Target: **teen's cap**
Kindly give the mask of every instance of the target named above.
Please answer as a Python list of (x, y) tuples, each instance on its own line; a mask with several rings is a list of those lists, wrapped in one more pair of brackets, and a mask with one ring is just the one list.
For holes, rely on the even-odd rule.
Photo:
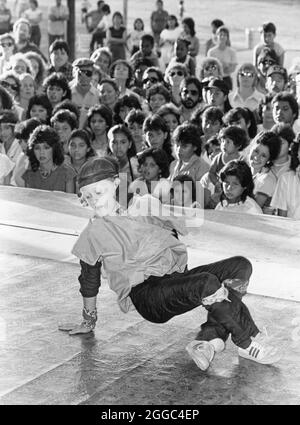
[(79, 189), (85, 186), (105, 179), (117, 177), (119, 172), (119, 166), (117, 160), (112, 157), (104, 156), (106, 157), (95, 157), (88, 160), (82, 167), (79, 172), (77, 178)]
[(212, 88), (216, 88), (220, 89), (223, 93), (227, 95), (229, 93), (229, 89), (225, 82), (221, 79), (218, 78), (214, 78), (210, 80), (207, 85), (204, 86), (204, 89), (208, 91), (209, 90)]
[(94, 66), (94, 62), (91, 60), (87, 58), (77, 58), (72, 64), (73, 67), (75, 68), (88, 67), (92, 67)]
[(286, 82), (288, 78), (287, 71), (284, 67), (277, 65), (273, 65), (269, 67), (267, 73), (267, 77), (268, 77), (276, 73), (282, 75), (284, 78)]

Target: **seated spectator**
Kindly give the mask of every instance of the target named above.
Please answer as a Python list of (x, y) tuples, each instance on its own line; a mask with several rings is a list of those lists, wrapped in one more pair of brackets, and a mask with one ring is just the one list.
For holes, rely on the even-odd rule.
[(50, 64), (47, 71), (48, 75), (50, 75), (54, 72), (60, 72), (65, 75), (66, 79), (70, 82), (73, 78), (73, 67), (69, 60), (69, 56), (70, 54), (68, 45), (65, 41), (61, 40), (56, 40), (50, 45), (49, 50)]
[(271, 169), (272, 173), (273, 172), (277, 179), (286, 172), (289, 171), (291, 163), (290, 148), (295, 140), (295, 134), (292, 128), (289, 124), (286, 124), (283, 122), (276, 124), (270, 130), (278, 136), (279, 136), (281, 141), (281, 145), (279, 153), (273, 161)]
[(246, 107), (253, 111), (257, 109), (260, 102), (264, 97), (264, 95), (256, 89), (257, 79), (257, 72), (255, 67), (250, 63), (243, 63), (239, 68), (237, 72), (237, 88), (235, 92), (231, 92), (228, 97), (230, 103), (233, 108), (238, 107)]
[[(289, 125), (294, 128), (299, 115), (299, 106), (297, 101), (291, 93), (286, 91), (282, 92), (276, 94), (273, 98), (271, 103), (272, 107), (273, 118), (276, 124), (279, 123), (285, 123)], [(295, 132), (297, 133), (297, 129)]]
[(172, 155), (172, 151), (171, 138), (169, 130), (164, 120), (157, 114), (154, 114), (147, 117), (144, 122), (143, 126), (143, 130), (145, 141), (146, 146), (164, 150), (168, 157), (170, 163), (175, 159)]
[(222, 20), (218, 19), (214, 19), (211, 23), (211, 29), (212, 37), (206, 42), (205, 47), (205, 54), (207, 57), (207, 53), (209, 49), (216, 46), (217, 42), (216, 32), (218, 28), (224, 25), (224, 23)]
[[(12, 71), (8, 71), (0, 75), (0, 86), (4, 88), (10, 95), (8, 97), (4, 91), (0, 89), (0, 96), (2, 103), (3, 109), (13, 109), (16, 113), (20, 122), (23, 116), (24, 112), (23, 108), (20, 107), (18, 103), (19, 103), (20, 90), (21, 86), (19, 78), (17, 74)], [(2, 100), (4, 96), (5, 100)]]
[(220, 172), (220, 176), (222, 183), (221, 199), (215, 209), (219, 211), (234, 212), (253, 214), (261, 214), (262, 210), (261, 209), (254, 199), (253, 191), (254, 185), (251, 170), (247, 163), (241, 160), (230, 160)]
[(162, 117), (166, 124), (170, 132), (171, 138), (175, 130), (180, 124), (180, 112), (178, 108), (172, 103), (171, 102), (163, 105), (158, 109), (157, 114)]
[(36, 86), (37, 93), (41, 94), (42, 90), (42, 87), (45, 76), (45, 64), (43, 60), (40, 55), (34, 52), (28, 52), (23, 55), (30, 61), (31, 65), (31, 72), (34, 78)]
[(257, 129), (258, 132), (265, 130), (269, 130), (274, 126), (275, 122), (273, 118), (272, 107), (271, 103), (274, 96), (272, 95), (265, 95), (263, 99), (261, 100), (257, 109), (258, 124)]
[(268, 94), (274, 95), (285, 90), (288, 80), (287, 70), (284, 68), (278, 65), (274, 65), (270, 67), (269, 66), (266, 76), (266, 82), (265, 86)]
[(33, 75), (33, 71), (32, 66), (30, 60), (26, 58), (24, 54), (20, 53), (15, 53), (17, 54), (12, 55), (9, 62), (9, 70), (11, 70), (17, 74), (20, 75), (26, 73)]
[(216, 78), (223, 79), (223, 68), (222, 64), (219, 59), (218, 59), (214, 57), (207, 57), (203, 59), (203, 60), (200, 67), (200, 82), (207, 81), (211, 78)]
[(194, 58), (189, 54), (189, 43), (186, 39), (178, 38), (175, 43), (174, 48), (175, 55), (170, 59), (169, 66), (172, 66), (178, 63), (183, 64), (187, 69), (189, 75), (194, 76), (195, 74), (196, 66)]
[(18, 121), (15, 113), (9, 110), (4, 110), (4, 109), (0, 111), (0, 138), (1, 142), (0, 147), (0, 152), (5, 155), (15, 164), (22, 150), (18, 142), (15, 138), (15, 127)]
[(151, 63), (151, 65), (155, 67), (159, 67), (159, 63), (158, 56), (153, 52), (154, 46), (154, 39), (152, 35), (150, 34), (144, 34), (141, 39), (139, 49), (135, 54), (131, 56), (130, 61), (133, 67), (135, 67), (135, 62), (140, 59), (148, 59)]
[(30, 164), (30, 168), (26, 170), (22, 177), (25, 182), (25, 187), (44, 190), (59, 191), (70, 193), (75, 193), (74, 180), (76, 174), (75, 174), (74, 170), (64, 163), (64, 153), (58, 136), (55, 130), (49, 126), (41, 125), (34, 130), (30, 136), (28, 143), (27, 153)]
[(64, 99), (66, 100), (63, 100), (56, 105), (54, 106), (52, 114), (54, 116), (58, 111), (63, 110), (67, 110), (71, 112), (75, 115), (77, 121), (79, 122), (80, 114), (80, 112), (78, 108), (75, 103), (68, 99)]
[(16, 48), (15, 41), (12, 35), (8, 33), (3, 33), (5, 34), (0, 35), (0, 75), (4, 72), (8, 71), (9, 69), (9, 62), (11, 57), (15, 52), (16, 54)]
[(274, 50), (278, 58), (278, 65), (283, 66), (284, 62), (284, 54), (285, 52), (281, 45), (275, 42), (276, 34), (276, 26), (271, 22), (267, 22), (262, 25), (261, 32), (261, 38), (262, 38), (261, 42), (254, 47), (253, 54), (253, 62), (254, 66), (257, 66), (259, 56), (262, 50), (266, 47), (270, 48), (270, 49)]
[(274, 50), (270, 49), (271, 48), (265, 47), (261, 52), (258, 57), (257, 62), (258, 80), (257, 87), (258, 91), (262, 92), (263, 94), (267, 94), (267, 91), (265, 85), (266, 84), (267, 72), (270, 66), (277, 65), (279, 64), (279, 60)]
[(34, 79), (32, 75), (28, 73), (24, 73), (19, 76), (20, 84), (20, 89), (19, 104), (24, 111), (23, 118), (25, 119), (30, 99), (35, 95), (36, 91)]
[(160, 107), (166, 103), (170, 102), (171, 98), (169, 91), (166, 88), (163, 83), (159, 83), (155, 84), (147, 90), (146, 95), (146, 99), (148, 103), (151, 112), (156, 114)]
[(118, 86), (119, 92), (119, 96), (130, 95), (134, 93), (130, 90), (133, 80), (133, 70), (130, 64), (126, 60), (120, 59), (112, 63), (109, 72), (111, 78), (115, 80), (115, 81)]
[(204, 109), (205, 106), (202, 100), (202, 87), (200, 82), (194, 75), (189, 77), (185, 78), (181, 81), (180, 86), (180, 93), (181, 105), (179, 106), (181, 117), (181, 122), (188, 121), (190, 120), (194, 112), (195, 111), (201, 108)]
[(43, 88), (53, 108), (62, 101), (66, 99), (71, 99), (71, 91), (67, 80), (64, 74), (54, 72), (45, 79), (43, 83)]
[(100, 103), (106, 106), (111, 109), (112, 113), (119, 96), (119, 90), (117, 85), (114, 79), (108, 78), (107, 79), (103, 79), (99, 85), (98, 89), (99, 95)]
[(186, 67), (182, 64), (176, 63), (168, 66), (165, 72), (165, 81), (170, 88), (171, 97), (171, 101), (177, 106), (180, 106), (181, 102), (180, 91), (180, 87), (182, 80), (188, 76), (188, 71)]
[(52, 113), (52, 106), (46, 94), (36, 94), (30, 98), (27, 111), (26, 112), (26, 119), (32, 118), (36, 118), (40, 120), (41, 124), (50, 124), (50, 120)]
[(113, 115), (111, 109), (104, 105), (93, 105), (89, 110), (87, 114), (87, 120), (84, 127), (91, 135), (91, 145), (97, 156), (103, 157), (107, 155), (108, 151), (108, 139), (107, 134), (109, 130), (112, 126), (113, 120)]
[(143, 151), (146, 147), (143, 135), (143, 124), (146, 118), (146, 114), (142, 111), (140, 110), (132, 109), (127, 115), (125, 119), (125, 123), (128, 127), (131, 133), (133, 140), (135, 144), (137, 153)]
[(114, 107), (114, 111), (113, 120), (115, 124), (120, 124), (124, 123), (124, 121), (128, 113), (132, 110), (142, 110), (141, 105), (136, 95), (132, 94), (133, 95), (126, 95), (122, 97), (118, 100), (117, 101)]
[(99, 67), (103, 73), (103, 78), (107, 78), (108, 76), (110, 67), (112, 63), (112, 57), (111, 53), (107, 47), (100, 47), (94, 51), (90, 57), (90, 58), (94, 64), (95, 65), (99, 66)]
[(78, 128), (78, 121), (74, 113), (66, 109), (64, 110), (60, 110), (55, 113), (52, 117), (50, 121), (52, 127), (53, 127), (57, 134), (65, 155), (69, 154), (68, 153), (68, 141), (72, 131)]
[(206, 92), (206, 98), (208, 106), (214, 106), (219, 107), (224, 114), (228, 112), (231, 108), (231, 106), (228, 97), (229, 91), (228, 87), (225, 82), (221, 79), (213, 78), (209, 82), (204, 88)]

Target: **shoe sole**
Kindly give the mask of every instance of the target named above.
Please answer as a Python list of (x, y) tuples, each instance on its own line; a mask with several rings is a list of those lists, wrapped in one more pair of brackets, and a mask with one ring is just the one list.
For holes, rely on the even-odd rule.
[(203, 371), (205, 371), (209, 368), (210, 364), (207, 359), (203, 358), (203, 359), (202, 363), (201, 360), (199, 358), (195, 353), (193, 347), (187, 346), (186, 349), (188, 353), (193, 360), (197, 366), (197, 367)]

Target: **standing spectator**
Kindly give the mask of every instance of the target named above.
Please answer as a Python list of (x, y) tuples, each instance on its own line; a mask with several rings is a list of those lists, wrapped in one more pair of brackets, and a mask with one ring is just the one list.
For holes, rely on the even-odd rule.
[(217, 40), (217, 45), (209, 50), (207, 54), (208, 57), (215, 57), (221, 61), (223, 68), (223, 79), (230, 91), (232, 88), (232, 83), (231, 74), (235, 71), (237, 64), (237, 58), (235, 49), (231, 48), (230, 36), (228, 28), (224, 26), (220, 26), (216, 32)]
[(182, 122), (187, 121), (190, 119), (193, 112), (200, 107), (202, 99), (202, 95), (201, 84), (199, 80), (195, 77), (191, 76), (182, 80), (180, 87), (180, 92), (181, 104), (180, 108), (181, 120)]
[(69, 48), (67, 43), (63, 40), (56, 40), (49, 46), (50, 61), (50, 65), (48, 69), (48, 76), (54, 72), (59, 72), (63, 73), (66, 78), (69, 82), (73, 79), (73, 67), (69, 60)]
[(195, 31), (195, 23), (193, 19), (188, 17), (183, 19), (182, 23), (183, 31), (180, 36), (180, 38), (186, 39), (189, 43), (189, 48), (188, 52), (190, 56), (195, 57), (198, 55), (200, 47), (200, 43)]
[(144, 23), (142, 19), (140, 18), (136, 18), (133, 25), (134, 29), (129, 34), (127, 38), (127, 41), (129, 41), (130, 47), (130, 51), (131, 55), (134, 55), (139, 49), (140, 42), (141, 38), (145, 33), (144, 28)]
[(35, 85), (34, 79), (33, 78), (31, 74), (27, 73), (24, 73), (19, 76), (21, 86), (20, 87), (19, 105), (24, 111), (23, 115), (23, 119), (25, 119), (26, 112), (28, 108), (30, 99), (36, 94)]
[(216, 32), (218, 28), (224, 25), (224, 23), (222, 20), (218, 19), (214, 19), (211, 23), (211, 25), (212, 37), (206, 42), (205, 49), (205, 55), (207, 55), (208, 50), (215, 46), (216, 46), (217, 43)]
[(195, 75), (196, 66), (195, 61), (195, 60), (189, 53), (189, 41), (186, 39), (182, 38), (178, 38), (175, 43), (174, 49), (175, 51), (175, 55), (170, 61), (169, 66), (173, 66), (175, 64), (179, 63), (184, 65), (187, 69), (189, 74), (191, 75)]
[(167, 23), (167, 27), (161, 32), (160, 37), (160, 42), (159, 46), (161, 53), (161, 58), (162, 68), (165, 69), (168, 65), (171, 59), (174, 54), (174, 46), (176, 41), (181, 33), (181, 29), (179, 26), (178, 21), (175, 15), (169, 15)]
[(73, 63), (74, 78), (70, 85), (71, 90), (72, 94), (72, 101), (78, 106), (80, 110), (80, 114), (79, 127), (82, 128), (84, 123), (86, 119), (87, 112), (91, 106), (99, 103), (99, 96), (97, 91), (91, 83), (92, 79), (93, 71), (93, 63), (90, 59), (84, 58), (77, 58)]
[(28, 20), (24, 18), (20, 18), (14, 23), (13, 30), (13, 34), (16, 44), (17, 51), (21, 53), (26, 53), (32, 51), (38, 53), (43, 59), (46, 64), (47, 62), (46, 58), (41, 51), (35, 44), (30, 42), (31, 32), (31, 25)]
[(257, 61), (258, 57), (263, 49), (267, 47), (275, 51), (278, 58), (278, 64), (283, 66), (284, 60), (284, 54), (285, 52), (281, 45), (274, 41), (276, 36), (276, 27), (273, 22), (268, 22), (263, 24), (261, 32), (262, 42), (254, 47), (253, 56), (253, 64), (257, 67)]
[(65, 24), (67, 20), (68, 22), (69, 16), (69, 12), (68, 7), (63, 5), (61, 0), (56, 0), (56, 5), (51, 7), (50, 7), (48, 15), (48, 26), (49, 46), (57, 39), (65, 39)]
[(140, 59), (147, 59), (152, 62), (152, 66), (159, 67), (159, 65), (158, 56), (153, 52), (154, 44), (154, 39), (151, 34), (144, 34), (141, 39), (140, 42), (140, 47), (138, 51), (130, 58), (131, 64), (132, 62), (133, 67), (135, 67), (136, 61)]
[(119, 12), (114, 12), (112, 19), (113, 25), (108, 29), (107, 34), (107, 44), (112, 54), (112, 62), (118, 59), (126, 59), (125, 49), (126, 45), (127, 35), (125, 26), (123, 24), (123, 15)]
[(96, 49), (100, 47), (103, 47), (104, 39), (106, 38), (106, 34), (110, 24), (109, 20), (109, 16), (111, 12), (110, 9), (109, 5), (105, 4), (102, 7), (102, 13), (103, 15), (96, 28), (93, 32), (91, 41), (90, 46), (90, 54), (92, 54), (95, 50)]
[(30, 0), (29, 2), (30, 8), (26, 10), (23, 14), (23, 17), (27, 19), (30, 22), (31, 26), (31, 34), (30, 41), (35, 44), (36, 44), (37, 47), (40, 47), (41, 39), (41, 32), (40, 25), (38, 25), (42, 22), (42, 18), (43, 18), (41, 9), (37, 6), (39, 6), (37, 0)]
[(94, 31), (101, 20), (103, 16), (102, 7), (105, 3), (104, 1), (100, 0), (97, 3), (97, 9), (94, 9), (88, 12), (85, 16), (85, 21), (86, 27), (88, 32), (91, 33)]
[(161, 0), (157, 0), (156, 3), (156, 10), (152, 12), (151, 17), (151, 29), (153, 33), (155, 45), (159, 45), (161, 31), (166, 28), (167, 24), (168, 16), (168, 12), (163, 9), (163, 1)]
[(23, 14), (23, 13), (27, 8), (28, 10), (29, 4), (28, 0), (15, 0), (14, 8), (17, 19), (21, 18)]
[(11, 30), (11, 20), (12, 18), (11, 11), (7, 6), (7, 1), (5, 0), (0, 0), (0, 35), (5, 33), (9, 33)]
[(16, 114), (12, 111), (6, 109), (2, 109), (0, 116), (0, 136), (1, 142), (0, 151), (2, 154), (6, 154), (9, 159), (15, 164), (18, 157), (22, 151), (22, 149), (18, 142), (15, 138), (14, 134), (15, 130), (14, 130), (16, 125), (18, 121)]

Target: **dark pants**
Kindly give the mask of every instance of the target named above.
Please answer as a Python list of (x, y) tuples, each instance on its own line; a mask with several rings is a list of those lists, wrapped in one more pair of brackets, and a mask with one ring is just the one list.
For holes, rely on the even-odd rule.
[(92, 54), (94, 52), (95, 48), (95, 43), (97, 44), (96, 48), (101, 47), (103, 47), (103, 42), (106, 37), (106, 32), (98, 29), (97, 29), (93, 31), (91, 40), (90, 45), (90, 54)]
[(233, 87), (232, 78), (229, 76), (225, 76), (224, 78), (223, 76), (223, 81), (224, 81), (229, 90), (230, 91), (231, 91)]
[(40, 47), (41, 39), (41, 33), (40, 26), (38, 25), (33, 25), (31, 28), (31, 36), (30, 41), (34, 43), (37, 47)]
[[(231, 333), (232, 342), (243, 348), (248, 347), (251, 342), (250, 337), (257, 334), (258, 330), (247, 308), (241, 300), (252, 272), (252, 267), (249, 261), (243, 257), (233, 257), (218, 262), (197, 267), (183, 273), (176, 273), (159, 277), (151, 276), (145, 281), (132, 288), (130, 295), (132, 301), (136, 309), (146, 320), (156, 323), (165, 323), (173, 317), (182, 314), (202, 305), (203, 299), (215, 293), (221, 286), (222, 281), (228, 289), (230, 302), (226, 300), (204, 306), (208, 312), (207, 322), (203, 324), (197, 336), (199, 340), (210, 340), (216, 338), (220, 338), (225, 341)], [(100, 284), (100, 264), (98, 263), (94, 266), (90, 266), (81, 261), (81, 274), (79, 278), (81, 286), (80, 292), (85, 297), (92, 297), (97, 295)]]

